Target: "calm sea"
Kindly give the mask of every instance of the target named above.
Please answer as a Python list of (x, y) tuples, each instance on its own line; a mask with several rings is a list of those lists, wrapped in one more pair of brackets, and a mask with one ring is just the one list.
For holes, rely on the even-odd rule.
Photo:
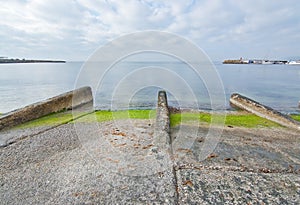
[[(157, 91), (164, 87), (162, 82), (161, 86), (156, 80), (153, 85), (139, 87), (141, 82), (157, 77), (156, 73), (152, 75), (149, 69), (143, 70), (138, 68), (169, 68), (177, 73), (175, 76), (182, 78), (185, 85), (173, 78), (165, 78), (166, 81), (174, 81), (173, 86), (176, 93), (170, 91), (169, 95), (170, 101), (170, 105), (196, 109), (211, 109), (210, 104), (209, 92), (207, 91), (205, 82), (211, 79), (201, 79), (188, 69), (187, 65), (179, 62), (123, 62), (116, 66), (112, 73), (107, 73), (105, 78), (101, 82), (101, 88), (94, 88), (95, 94), (95, 107), (99, 109), (107, 109), (116, 108), (122, 109), (128, 106), (131, 108), (155, 108)], [(217, 71), (223, 84), (226, 98), (226, 108), (230, 109), (228, 102), (230, 95), (234, 92), (241, 93), (262, 103), (286, 113), (299, 113), (298, 103), (300, 100), (300, 66), (282, 65), (226, 65), (216, 62), (215, 65)], [(5, 113), (32, 103), (37, 102), (73, 89), (76, 85), (76, 80), (82, 66), (83, 62), (68, 62), (64, 64), (0, 64), (0, 113)], [(186, 87), (190, 87), (193, 95), (197, 102), (193, 99), (188, 97), (179, 98), (175, 95), (180, 92), (184, 97), (186, 92)], [(137, 86), (136, 90), (127, 93), (126, 88), (129, 84)], [(162, 72), (161, 75), (173, 75), (171, 71)], [(138, 73), (137, 78), (131, 77)], [(95, 69), (101, 64), (95, 65)]]

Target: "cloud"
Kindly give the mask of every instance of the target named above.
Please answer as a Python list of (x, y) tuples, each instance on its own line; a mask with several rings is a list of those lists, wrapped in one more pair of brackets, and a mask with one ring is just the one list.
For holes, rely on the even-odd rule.
[[(13, 0), (1, 2), (0, 13), (1, 17), (0, 28), (1, 47), (0, 55), (27, 57), (43, 57), (77, 59), (83, 60), (87, 57), (98, 47), (117, 37), (129, 33), (146, 30), (159, 30), (173, 32), (191, 40), (207, 51), (215, 58), (222, 58), (227, 54), (237, 55), (239, 49), (250, 55), (251, 53), (259, 55), (266, 52), (265, 47), (273, 46), (277, 56), (291, 55), (296, 52), (294, 46), (298, 41), (300, 33), (299, 12), (300, 6), (296, 0), (281, 1), (277, 0), (270, 2), (258, 0), (251, 0), (240, 1), (230, 0), (226, 1), (218, 0), (211, 1), (207, 0), (183, 0), (175, 1), (167, 0), (163, 1), (145, 0), (72, 0), (68, 1), (54, 0)], [(285, 53), (279, 51), (284, 49)], [(286, 48), (290, 46), (291, 50)]]

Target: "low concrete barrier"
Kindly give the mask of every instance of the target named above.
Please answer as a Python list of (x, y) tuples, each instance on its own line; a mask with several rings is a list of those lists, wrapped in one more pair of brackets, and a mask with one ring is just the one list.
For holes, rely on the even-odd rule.
[(300, 130), (300, 124), (299, 122), (294, 120), (290, 117), (279, 112), (267, 106), (261, 104), (251, 99), (241, 95), (237, 93), (235, 93), (231, 95), (230, 102), (233, 107), (237, 107), (241, 109), (245, 110), (263, 118), (270, 120), (286, 127), (293, 128)]
[(68, 92), (40, 102), (29, 105), (25, 107), (8, 113), (0, 117), (0, 130), (5, 128), (9, 128), (41, 117), (49, 114), (57, 112), (74, 108), (85, 104), (93, 102), (92, 92), (90, 87), (84, 87)]
[(155, 130), (156, 142), (155, 142), (158, 146), (163, 147), (169, 146), (171, 142), (169, 133), (170, 131), (170, 123), (168, 105), (167, 100), (167, 96), (165, 91), (159, 91), (158, 96), (157, 108), (156, 115), (156, 125)]

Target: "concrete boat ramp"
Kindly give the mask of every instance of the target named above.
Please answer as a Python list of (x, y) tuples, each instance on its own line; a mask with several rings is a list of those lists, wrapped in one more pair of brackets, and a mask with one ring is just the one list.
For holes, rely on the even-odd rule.
[(22, 129), (12, 129), (0, 132), (10, 143), (0, 148), (0, 194), (1, 204), (300, 204), (300, 140), (299, 133), (296, 129), (280, 128), (268, 128), (252, 129), (229, 127), (223, 129), (219, 127), (210, 127), (206, 125), (183, 125), (169, 128), (169, 115), (165, 95), (160, 93), (159, 98), (156, 119), (142, 120), (136, 119), (116, 120), (99, 123), (71, 122), (51, 127), (41, 127)]

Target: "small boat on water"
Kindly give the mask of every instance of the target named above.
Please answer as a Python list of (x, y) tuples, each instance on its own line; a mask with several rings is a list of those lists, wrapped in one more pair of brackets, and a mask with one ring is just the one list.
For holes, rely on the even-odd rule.
[(289, 60), (288, 65), (300, 65), (300, 60), (296, 61), (290, 61)]
[(262, 60), (261, 64), (267, 65), (274, 64), (274, 62), (267, 60)]

